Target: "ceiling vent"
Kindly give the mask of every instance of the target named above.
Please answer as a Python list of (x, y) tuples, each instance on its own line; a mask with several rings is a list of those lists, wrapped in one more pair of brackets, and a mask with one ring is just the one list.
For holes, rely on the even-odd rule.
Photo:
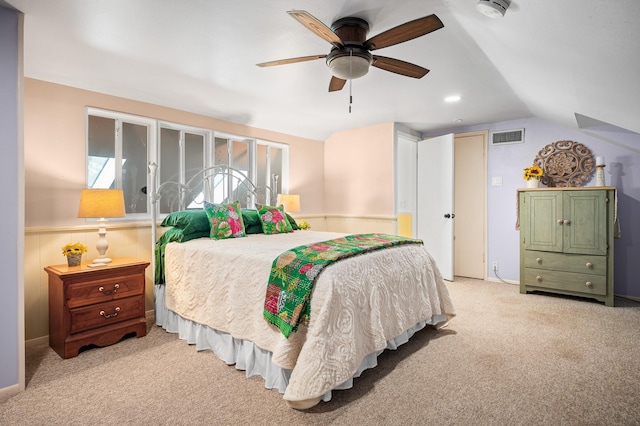
[(493, 131), (491, 140), (492, 145), (500, 145), (509, 144), (524, 143), (524, 128), (522, 129), (517, 129), (504, 131), (494, 132)]

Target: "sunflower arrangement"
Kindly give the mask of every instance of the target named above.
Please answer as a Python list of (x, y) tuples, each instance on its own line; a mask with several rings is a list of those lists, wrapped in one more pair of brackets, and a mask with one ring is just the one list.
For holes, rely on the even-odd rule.
[(301, 221), (297, 222), (298, 228), (301, 230), (306, 230), (311, 228), (310, 224), (304, 220), (299, 220)]
[(62, 255), (67, 256), (81, 254), (88, 251), (87, 247), (80, 243), (79, 242), (72, 244), (68, 244), (63, 247), (62, 248)]
[(540, 167), (536, 165), (533, 165), (529, 167), (524, 169), (524, 180), (537, 179), (541, 178), (544, 174), (544, 172)]

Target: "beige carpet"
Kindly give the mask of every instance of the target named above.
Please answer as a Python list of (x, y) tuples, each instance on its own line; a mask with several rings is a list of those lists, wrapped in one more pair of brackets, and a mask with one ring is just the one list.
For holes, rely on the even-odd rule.
[(261, 378), (245, 378), (244, 373), (219, 361), (209, 352), (200, 352), (156, 326), (150, 326), (147, 337), (127, 339), (113, 346), (85, 351), (75, 358), (63, 360), (45, 345), (27, 350), (27, 390), (0, 405), (0, 425), (17, 425), (216, 424), (225, 425), (253, 424), (320, 425), (332, 424), (481, 425), (640, 425), (640, 304), (616, 298), (617, 307), (611, 309), (592, 301), (548, 295), (521, 295), (515, 285), (458, 278), (448, 285), (458, 312), (448, 327), (439, 331), (425, 329), (396, 351), (386, 351), (379, 359), (378, 367), (363, 374), (350, 390), (333, 392), (333, 400), (302, 413), (288, 408), (277, 391), (265, 389)]

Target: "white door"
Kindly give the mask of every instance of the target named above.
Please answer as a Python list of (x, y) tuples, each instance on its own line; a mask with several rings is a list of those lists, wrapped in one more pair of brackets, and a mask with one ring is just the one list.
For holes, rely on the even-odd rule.
[(417, 180), (417, 206), (416, 217), (417, 237), (423, 240), (426, 248), (434, 258), (444, 279), (453, 282), (454, 270), (454, 168), (454, 134), (418, 141)]

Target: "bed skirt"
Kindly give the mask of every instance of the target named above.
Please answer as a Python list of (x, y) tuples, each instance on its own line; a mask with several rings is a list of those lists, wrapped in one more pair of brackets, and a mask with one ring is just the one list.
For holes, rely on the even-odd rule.
[[(281, 394), (285, 392), (292, 370), (278, 367), (271, 362), (272, 353), (258, 347), (250, 341), (234, 338), (229, 334), (186, 319), (165, 307), (165, 285), (154, 285), (155, 301), (155, 323), (170, 333), (177, 333), (180, 339), (186, 340), (188, 344), (195, 344), (197, 350), (211, 350), (216, 356), (229, 365), (235, 365), (236, 369), (245, 371), (247, 377), (258, 375), (264, 378), (266, 389), (277, 389)], [(421, 321), (398, 336), (387, 341), (386, 349), (394, 350), (407, 341), (418, 331), (429, 325), (438, 325), (438, 329), (446, 324), (447, 319), (445, 315), (437, 315), (426, 321)], [(332, 390), (339, 390), (350, 389), (353, 385), (353, 378), (359, 377), (364, 370), (377, 366), (377, 358), (384, 350), (380, 350), (366, 356), (353, 376)], [(333, 394), (329, 391), (322, 396), (321, 401), (329, 402)]]

